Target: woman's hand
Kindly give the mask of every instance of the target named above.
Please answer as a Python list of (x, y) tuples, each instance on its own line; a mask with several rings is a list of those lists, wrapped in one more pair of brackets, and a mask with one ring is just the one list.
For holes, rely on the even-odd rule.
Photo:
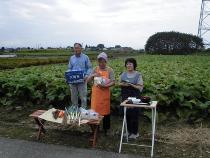
[(84, 79), (86, 83), (91, 82), (89, 81), (93, 80), (94, 77), (99, 77), (101, 75), (97, 73), (94, 73), (92, 74), (86, 78)]
[(98, 73), (94, 73), (90, 76), (93, 78), (96, 77), (100, 77), (100, 74)]
[(142, 85), (138, 85), (140, 84), (136, 85), (131, 83), (127, 83), (130, 84), (128, 85), (136, 89), (140, 89), (140, 88), (144, 86)]
[(97, 84), (97, 88), (98, 87), (102, 89), (107, 88), (107, 86), (102, 84)]
[(129, 84), (124, 82), (120, 82), (119, 85), (125, 87), (131, 86)]
[(100, 88), (107, 88), (115, 85), (115, 81), (111, 81), (110, 83), (106, 84), (98, 84), (97, 86)]
[(119, 85), (125, 87), (130, 87), (128, 86), (135, 88), (136, 89), (140, 89), (140, 88), (144, 86), (142, 85), (137, 85), (130, 83), (123, 82), (119, 83)]

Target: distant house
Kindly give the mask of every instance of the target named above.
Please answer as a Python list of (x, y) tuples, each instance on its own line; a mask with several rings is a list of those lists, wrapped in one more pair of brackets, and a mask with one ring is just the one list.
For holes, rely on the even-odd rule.
[(88, 48), (87, 46), (85, 50), (88, 51), (99, 51), (99, 48), (94, 46), (89, 46)]
[(121, 51), (133, 51), (133, 48), (129, 47), (121, 47)]
[(112, 51), (123, 52), (127, 52), (135, 50), (134, 49), (130, 47), (122, 47), (119, 45), (114, 46), (116, 47), (106, 47), (108, 48), (104, 47), (103, 50), (101, 45), (101, 48), (93, 46), (87, 46), (86, 44), (85, 49), (87, 51)]
[(11, 52), (15, 52), (15, 49), (13, 48), (6, 48), (5, 51), (6, 52), (10, 53)]
[(110, 47), (106, 49), (108, 50), (117, 51), (124, 52), (133, 51), (133, 48), (129, 47), (122, 47), (118, 45), (114, 47)]
[(114, 47), (108, 47), (107, 50), (114, 50), (116, 48)]

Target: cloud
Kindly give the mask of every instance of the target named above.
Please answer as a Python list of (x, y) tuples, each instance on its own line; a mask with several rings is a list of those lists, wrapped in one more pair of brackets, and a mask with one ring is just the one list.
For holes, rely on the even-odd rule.
[(135, 48), (143, 48), (148, 37), (156, 32), (163, 31), (170, 31), (172, 30), (196, 34), (197, 30), (200, 7), (200, 2), (193, 0), (176, 0), (178, 1), (170, 0), (114, 0), (60, 0), (29, 0), (25, 1), (13, 0), (0, 0), (0, 45), (13, 46), (34, 46), (38, 43), (43, 44), (43, 46), (52, 45), (72, 45), (76, 40), (84, 43), (96, 45), (99, 43), (103, 43), (107, 46), (112, 46), (116, 44), (120, 44), (126, 46), (131, 46)]

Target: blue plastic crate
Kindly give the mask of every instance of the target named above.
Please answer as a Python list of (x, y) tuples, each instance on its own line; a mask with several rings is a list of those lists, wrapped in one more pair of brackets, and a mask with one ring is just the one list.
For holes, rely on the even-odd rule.
[(65, 73), (65, 77), (68, 84), (83, 83), (84, 81), (84, 75), (85, 77), (84, 72), (85, 71), (77, 70), (67, 70)]

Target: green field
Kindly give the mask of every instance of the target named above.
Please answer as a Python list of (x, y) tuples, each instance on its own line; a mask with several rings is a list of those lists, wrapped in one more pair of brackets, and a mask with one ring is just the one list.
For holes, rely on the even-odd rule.
[(61, 63), (66, 63), (68, 62), (68, 58), (67, 57), (51, 58), (35, 58), (29, 57), (31, 58), (12, 58), (0, 59), (0, 70), (7, 69), (11, 69), (23, 67), (35, 66), (42, 65), (56, 64)]
[[(210, 56), (201, 56), (197, 55), (181, 56), (146, 55), (130, 54), (113, 54), (109, 54), (110, 59), (108, 64), (114, 69), (117, 81), (121, 72), (125, 71), (124, 64), (125, 57), (135, 56), (138, 62), (138, 70), (142, 73), (144, 82), (144, 88), (143, 95), (149, 95), (155, 100), (159, 101), (158, 107), (157, 128), (155, 139), (155, 157), (172, 157), (177, 158), (181, 157), (186, 158), (209, 157), (210, 137), (209, 138), (210, 102)], [(0, 136), (18, 139), (36, 141), (36, 132), (34, 124), (34, 120), (29, 118), (29, 114), (38, 109), (47, 109), (53, 106), (60, 108), (70, 104), (70, 93), (69, 88), (64, 79), (64, 73), (67, 69), (68, 57), (58, 57), (55, 52), (55, 56), (47, 57), (39, 56), (35, 57), (27, 56), (14, 59), (4, 59), (0, 60), (0, 67), (5, 66), (0, 71)], [(63, 126), (46, 122), (47, 133), (40, 142), (52, 144), (59, 144), (76, 147), (85, 148), (91, 148), (88, 141), (90, 134), (90, 129), (84, 126), (80, 127)], [(102, 130), (99, 131), (100, 135), (98, 140), (97, 149), (117, 152), (119, 146), (122, 118), (119, 114), (120, 94), (120, 88), (117, 84), (112, 88), (111, 107), (112, 111), (111, 120), (111, 129), (108, 136), (104, 136)], [(140, 138), (133, 143), (138, 143), (149, 144), (151, 140), (150, 111), (144, 110), (139, 117), (140, 122), (139, 127)], [(123, 151), (129, 154), (138, 154), (145, 157), (149, 155), (149, 149), (124, 146)], [(96, 65), (96, 57), (97, 53), (93, 53), (94, 55), (89, 54), (95, 67)], [(88, 87), (88, 101), (91, 94), (91, 83)], [(63, 58), (65, 60), (58, 64), (55, 62)], [(5, 60), (5, 63), (1, 62)]]
[[(68, 50), (42, 50), (34, 51), (36, 50), (32, 50), (28, 51), (24, 51), (16, 52), (17, 57), (15, 58), (0, 58), (0, 70), (6, 69), (10, 69), (24, 67), (34, 66), (41, 65), (45, 65), (63, 63), (68, 63), (69, 57), (73, 54), (72, 51)], [(137, 52), (134, 53), (130, 52), (107, 52), (108, 55), (110, 59), (120, 58), (130, 56), (136, 56), (140, 54)], [(91, 60), (95, 60), (100, 51), (89, 51), (84, 53), (87, 54)]]
[[(143, 95), (149, 95), (154, 99), (159, 101), (159, 118), (162, 119), (173, 116), (177, 118), (182, 118), (190, 120), (195, 120), (199, 118), (204, 118), (209, 117), (210, 111), (210, 63), (209, 56), (170, 56), (148, 55), (141, 55), (137, 57), (138, 63), (138, 70), (143, 74), (144, 86), (144, 90)], [(12, 70), (4, 70), (0, 72), (0, 104), (3, 106), (33, 106), (40, 104), (47, 106), (52, 105), (61, 107), (70, 104), (70, 94), (68, 85), (65, 82), (64, 73), (67, 69), (67, 61), (65, 64), (41, 66), (23, 68), (19, 68)], [(113, 59), (109, 61), (109, 65), (114, 69), (117, 81), (118, 80), (120, 73), (124, 71), (124, 62), (125, 56), (118, 59)], [(120, 101), (120, 88), (116, 85), (112, 90), (112, 96), (111, 100), (112, 104), (112, 111), (115, 112), (118, 110)], [(90, 85), (89, 87), (88, 96), (90, 96)], [(94, 66), (97, 63), (93, 62)]]

